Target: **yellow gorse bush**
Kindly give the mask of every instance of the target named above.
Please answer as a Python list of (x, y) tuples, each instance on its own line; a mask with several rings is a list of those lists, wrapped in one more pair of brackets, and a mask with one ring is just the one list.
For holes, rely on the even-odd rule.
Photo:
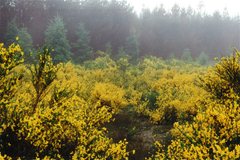
[(0, 155), (0, 160), (11, 160), (12, 158), (5, 155), (1, 155), (1, 152)]
[(117, 87), (117, 86), (110, 83), (96, 83), (91, 94), (93, 102), (94, 101), (99, 101), (100, 104), (103, 105), (111, 107), (112, 108), (108, 108), (111, 110), (115, 113), (119, 111), (119, 110), (127, 105), (127, 102), (124, 96), (125, 96), (125, 92), (124, 89)]
[[(130, 81), (131, 84), (128, 91), (131, 96), (130, 103), (135, 106), (136, 111), (141, 114), (148, 116), (153, 123), (166, 123), (170, 124), (177, 121), (186, 120), (190, 120), (197, 114), (198, 110), (202, 108), (203, 103), (202, 100), (209, 96), (201, 87), (197, 85), (197, 81), (199, 77), (199, 75), (204, 73), (204, 68), (193, 64), (184, 64), (176, 60), (168, 61), (163, 60), (150, 57), (145, 59), (139, 66), (140, 72), (133, 78)], [(133, 72), (129, 77), (133, 76)]]
[(172, 121), (178, 121), (182, 119), (189, 119), (196, 114), (199, 109), (199, 105), (200, 105), (203, 98), (207, 96), (206, 92), (195, 84), (196, 79), (197, 79), (200, 72), (194, 73), (182, 73), (176, 70), (172, 69), (173, 70), (166, 70), (161, 73), (162, 77), (157, 81), (153, 84), (153, 88), (158, 91), (159, 96), (157, 98), (157, 102), (156, 102), (159, 107), (153, 111), (149, 111), (150, 116), (154, 122), (163, 121), (167, 122)]
[[(1, 157), (6, 157), (5, 154), (8, 156), (25, 158), (56, 159), (105, 159), (109, 158), (116, 159), (127, 159), (129, 154), (126, 150), (127, 140), (120, 141), (119, 143), (114, 143), (112, 139), (106, 136), (107, 131), (103, 124), (110, 121), (115, 112), (110, 111), (109, 107), (115, 109), (125, 105), (125, 101), (121, 102), (117, 99), (110, 100), (111, 102), (108, 106), (104, 104), (100, 105), (100, 101), (86, 100), (83, 96), (79, 96), (78, 89), (81, 83), (77, 70), (69, 72), (72, 64), (53, 64), (48, 50), (44, 49), (39, 56), (36, 64), (26, 67), (17, 65), (23, 61), (17, 55), (22, 56), (22, 51), (18, 45), (11, 45), (7, 50), (1, 43), (1, 96), (1, 122), (0, 135), (1, 143), (0, 147), (3, 152)], [(119, 89), (117, 96), (124, 96), (124, 91), (116, 86), (114, 89)], [(108, 99), (105, 95), (103, 100)], [(17, 74), (17, 71), (21, 76), (20, 78)]]
[(172, 132), (172, 134), (175, 138), (166, 149), (158, 142), (156, 143), (157, 153), (149, 159), (240, 159), (240, 121), (239, 92), (238, 88), (239, 79), (238, 79), (240, 64), (239, 53), (237, 50), (234, 56), (222, 58), (218, 64), (217, 64), (201, 79), (203, 87), (210, 93), (211, 97), (205, 100), (205, 110), (198, 113), (192, 122), (179, 123), (175, 123)]
[[(14, 109), (14, 106), (11, 104), (14, 103), (13, 98), (15, 93), (17, 89), (17, 85), (21, 79), (21, 75), (14, 73), (13, 70), (16, 66), (23, 62), (22, 55), (23, 57), (23, 53), (21, 50), (20, 46), (15, 44), (10, 45), (8, 48), (5, 48), (3, 44), (1, 42), (0, 47), (0, 133), (4, 132), (9, 125), (13, 125), (14, 125), (14, 123), (12, 117), (13, 115), (9, 114), (9, 110)], [(12, 119), (10, 123), (9, 122), (10, 119)]]
[(31, 65), (21, 65), (23, 53), (19, 45), (13, 44), (7, 48), (0, 44), (0, 143), (0, 159), (14, 159), (18, 158), (29, 159), (129, 159), (130, 153), (127, 149), (127, 140), (123, 139), (118, 142), (108, 137), (107, 123), (114, 121), (115, 115), (122, 111), (125, 107), (139, 114), (148, 117), (151, 122), (155, 124), (165, 123), (170, 124), (175, 123), (171, 133), (173, 138), (169, 146), (162, 146), (160, 142), (154, 143), (158, 151), (148, 159), (238, 159), (240, 155), (239, 137), (240, 131), (239, 99), (240, 95), (240, 57), (238, 51), (234, 56), (222, 58), (216, 65), (205, 72), (205, 68), (197, 65), (176, 60), (164, 60), (152, 57), (145, 58), (136, 65), (131, 65), (126, 57), (115, 61), (103, 52), (96, 60), (86, 62), (82, 65), (75, 65), (69, 62), (57, 64), (53, 63), (48, 49), (41, 50), (36, 63)]

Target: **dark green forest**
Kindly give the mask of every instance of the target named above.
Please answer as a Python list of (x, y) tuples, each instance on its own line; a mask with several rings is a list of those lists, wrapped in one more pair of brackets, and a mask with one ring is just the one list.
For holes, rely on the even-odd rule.
[(55, 49), (55, 61), (67, 61), (71, 59), (78, 63), (93, 58), (97, 56), (95, 51), (100, 50), (108, 52), (113, 58), (117, 58), (127, 54), (134, 59), (138, 58), (144, 55), (152, 55), (166, 58), (171, 57), (182, 58), (191, 56), (196, 59), (200, 56), (215, 57), (226, 55), (232, 51), (233, 47), (239, 47), (240, 42), (239, 29), (239, 17), (233, 17), (229, 15), (227, 10), (219, 12), (217, 11), (210, 15), (202, 12), (201, 9), (195, 10), (191, 8), (182, 8), (177, 5), (172, 6), (172, 10), (166, 10), (163, 5), (152, 10), (145, 8), (138, 14), (134, 11), (133, 7), (124, 0), (119, 1), (113, 0), (109, 1), (105, 0), (0, 0), (0, 41), (8, 45), (15, 41), (16, 36), (19, 36), (21, 45), (25, 52), (30, 52), (46, 44)]

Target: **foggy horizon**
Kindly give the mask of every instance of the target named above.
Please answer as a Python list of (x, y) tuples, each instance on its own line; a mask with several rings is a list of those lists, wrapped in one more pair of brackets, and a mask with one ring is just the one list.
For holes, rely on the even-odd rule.
[(231, 17), (238, 16), (239, 16), (240, 12), (240, 10), (238, 6), (240, 5), (240, 2), (236, 0), (224, 0), (218, 1), (212, 0), (214, 1), (202, 0), (180, 0), (182, 1), (176, 0), (167, 0), (169, 1), (161, 0), (144, 0), (140, 1), (134, 0), (125, 0), (134, 7), (134, 11), (138, 14), (140, 14), (143, 8), (152, 10), (156, 8), (161, 7), (162, 4), (164, 8), (165, 8), (167, 12), (170, 12), (172, 7), (176, 4), (177, 5), (178, 5), (182, 8), (188, 9), (190, 7), (195, 10), (201, 10), (202, 13), (206, 14), (211, 15), (215, 12), (220, 12), (218, 13), (222, 14), (227, 11)]
[[(26, 0), (9, 0), (1, 4), (0, 13), (0, 33), (1, 35), (0, 40), (8, 44), (13, 41), (11, 36), (15, 35), (21, 31), (22, 36), (27, 36), (30, 44), (25, 46), (32, 46), (33, 48), (40, 47), (46, 43), (50, 37), (45, 36), (50, 32), (50, 22), (54, 22), (54, 17), (58, 16), (63, 19), (55, 23), (61, 23), (63, 32), (67, 42), (67, 53), (71, 53), (73, 60), (80, 54), (75, 46), (78, 41), (85, 41), (94, 52), (98, 50), (105, 51), (111, 47), (113, 57), (119, 57), (121, 48), (125, 52), (131, 54), (134, 52), (139, 58), (143, 56), (150, 55), (167, 58), (174, 54), (179, 59), (184, 52), (190, 52), (193, 57), (198, 57), (202, 52), (211, 57), (219, 55), (225, 55), (231, 53), (234, 47), (240, 48), (239, 21), (239, 17), (233, 16), (225, 10), (220, 11), (213, 14), (205, 14), (204, 8), (210, 8), (214, 9), (226, 7), (234, 9), (233, 3), (226, 3), (226, 1), (222, 1), (216, 4), (215, 8), (212, 6), (216, 3), (204, 1), (191, 1), (185, 0), (180, 2), (175, 0), (165, 1), (141, 1), (141, 3), (131, 0), (126, 1), (116, 0), (83, 0), (85, 1), (59, 0), (32, 1)], [(152, 9), (142, 9), (140, 16), (136, 14), (134, 10), (138, 8), (142, 8), (141, 4), (149, 4), (145, 6)], [(13, 32), (10, 27), (12, 21), (16, 21), (12, 25)], [(79, 23), (83, 24), (79, 31)], [(135, 9), (131, 10), (134, 5)], [(178, 2), (177, 6), (174, 2)], [(190, 6), (190, 8), (182, 8)]]

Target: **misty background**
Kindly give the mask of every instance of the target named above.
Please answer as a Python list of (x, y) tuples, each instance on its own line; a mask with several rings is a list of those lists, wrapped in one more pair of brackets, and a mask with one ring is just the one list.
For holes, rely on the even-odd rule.
[[(201, 9), (183, 8), (176, 4), (169, 10), (166, 10), (162, 4), (153, 9), (144, 8), (138, 13), (135, 12), (133, 7), (127, 1), (105, 0), (0, 0), (0, 41), (8, 45), (17, 35), (24, 40), (23, 45), (27, 47), (37, 48), (46, 44), (55, 44), (63, 41), (58, 45), (64, 47), (61, 51), (65, 55), (64, 59), (87, 60), (93, 58), (95, 54), (89, 55), (90, 51), (92, 54), (98, 50), (106, 51), (113, 57), (118, 57), (125, 54), (135, 58), (140, 58), (141, 56), (150, 55), (167, 58), (172, 57), (180, 58), (187, 53), (193, 57), (197, 57), (203, 53), (210, 57), (217, 57), (231, 53), (234, 47), (240, 48), (240, 37), (239, 33), (240, 29), (239, 21), (239, 17), (230, 15), (227, 10), (219, 11), (215, 11), (211, 15), (201, 11)], [(13, 29), (18, 30), (15, 34)], [(22, 37), (18, 34), (22, 33)]]

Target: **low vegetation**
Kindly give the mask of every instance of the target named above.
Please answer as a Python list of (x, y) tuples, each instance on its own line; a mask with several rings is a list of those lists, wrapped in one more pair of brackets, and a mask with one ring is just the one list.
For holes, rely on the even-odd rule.
[[(145, 57), (137, 63), (129, 63), (128, 57), (121, 57), (116, 60), (111, 59), (109, 55), (103, 52), (99, 52), (94, 60), (85, 61), (82, 65), (75, 65), (70, 62), (60, 63), (53, 62), (51, 56), (51, 50), (45, 48), (39, 51), (35, 64), (23, 64), (23, 53), (20, 46), (14, 43), (8, 47), (0, 46), (0, 143), (0, 159), (32, 159), (36, 158), (45, 159), (132, 159), (139, 152), (131, 143), (132, 137), (142, 130), (138, 128), (144, 121), (155, 126), (167, 125), (172, 126), (170, 140), (164, 147), (163, 139), (156, 140), (152, 145), (150, 153), (146, 153), (146, 159), (240, 159), (240, 123), (239, 102), (240, 54), (237, 50), (232, 56), (222, 58), (214, 66), (206, 67), (193, 62), (173, 59), (169, 60), (153, 57)], [(120, 120), (122, 116), (133, 116), (131, 121), (142, 123), (135, 126), (128, 124), (124, 124), (131, 128), (126, 128), (127, 136), (119, 140), (112, 133), (111, 124)], [(155, 129), (154, 134), (162, 133), (162, 129)]]

